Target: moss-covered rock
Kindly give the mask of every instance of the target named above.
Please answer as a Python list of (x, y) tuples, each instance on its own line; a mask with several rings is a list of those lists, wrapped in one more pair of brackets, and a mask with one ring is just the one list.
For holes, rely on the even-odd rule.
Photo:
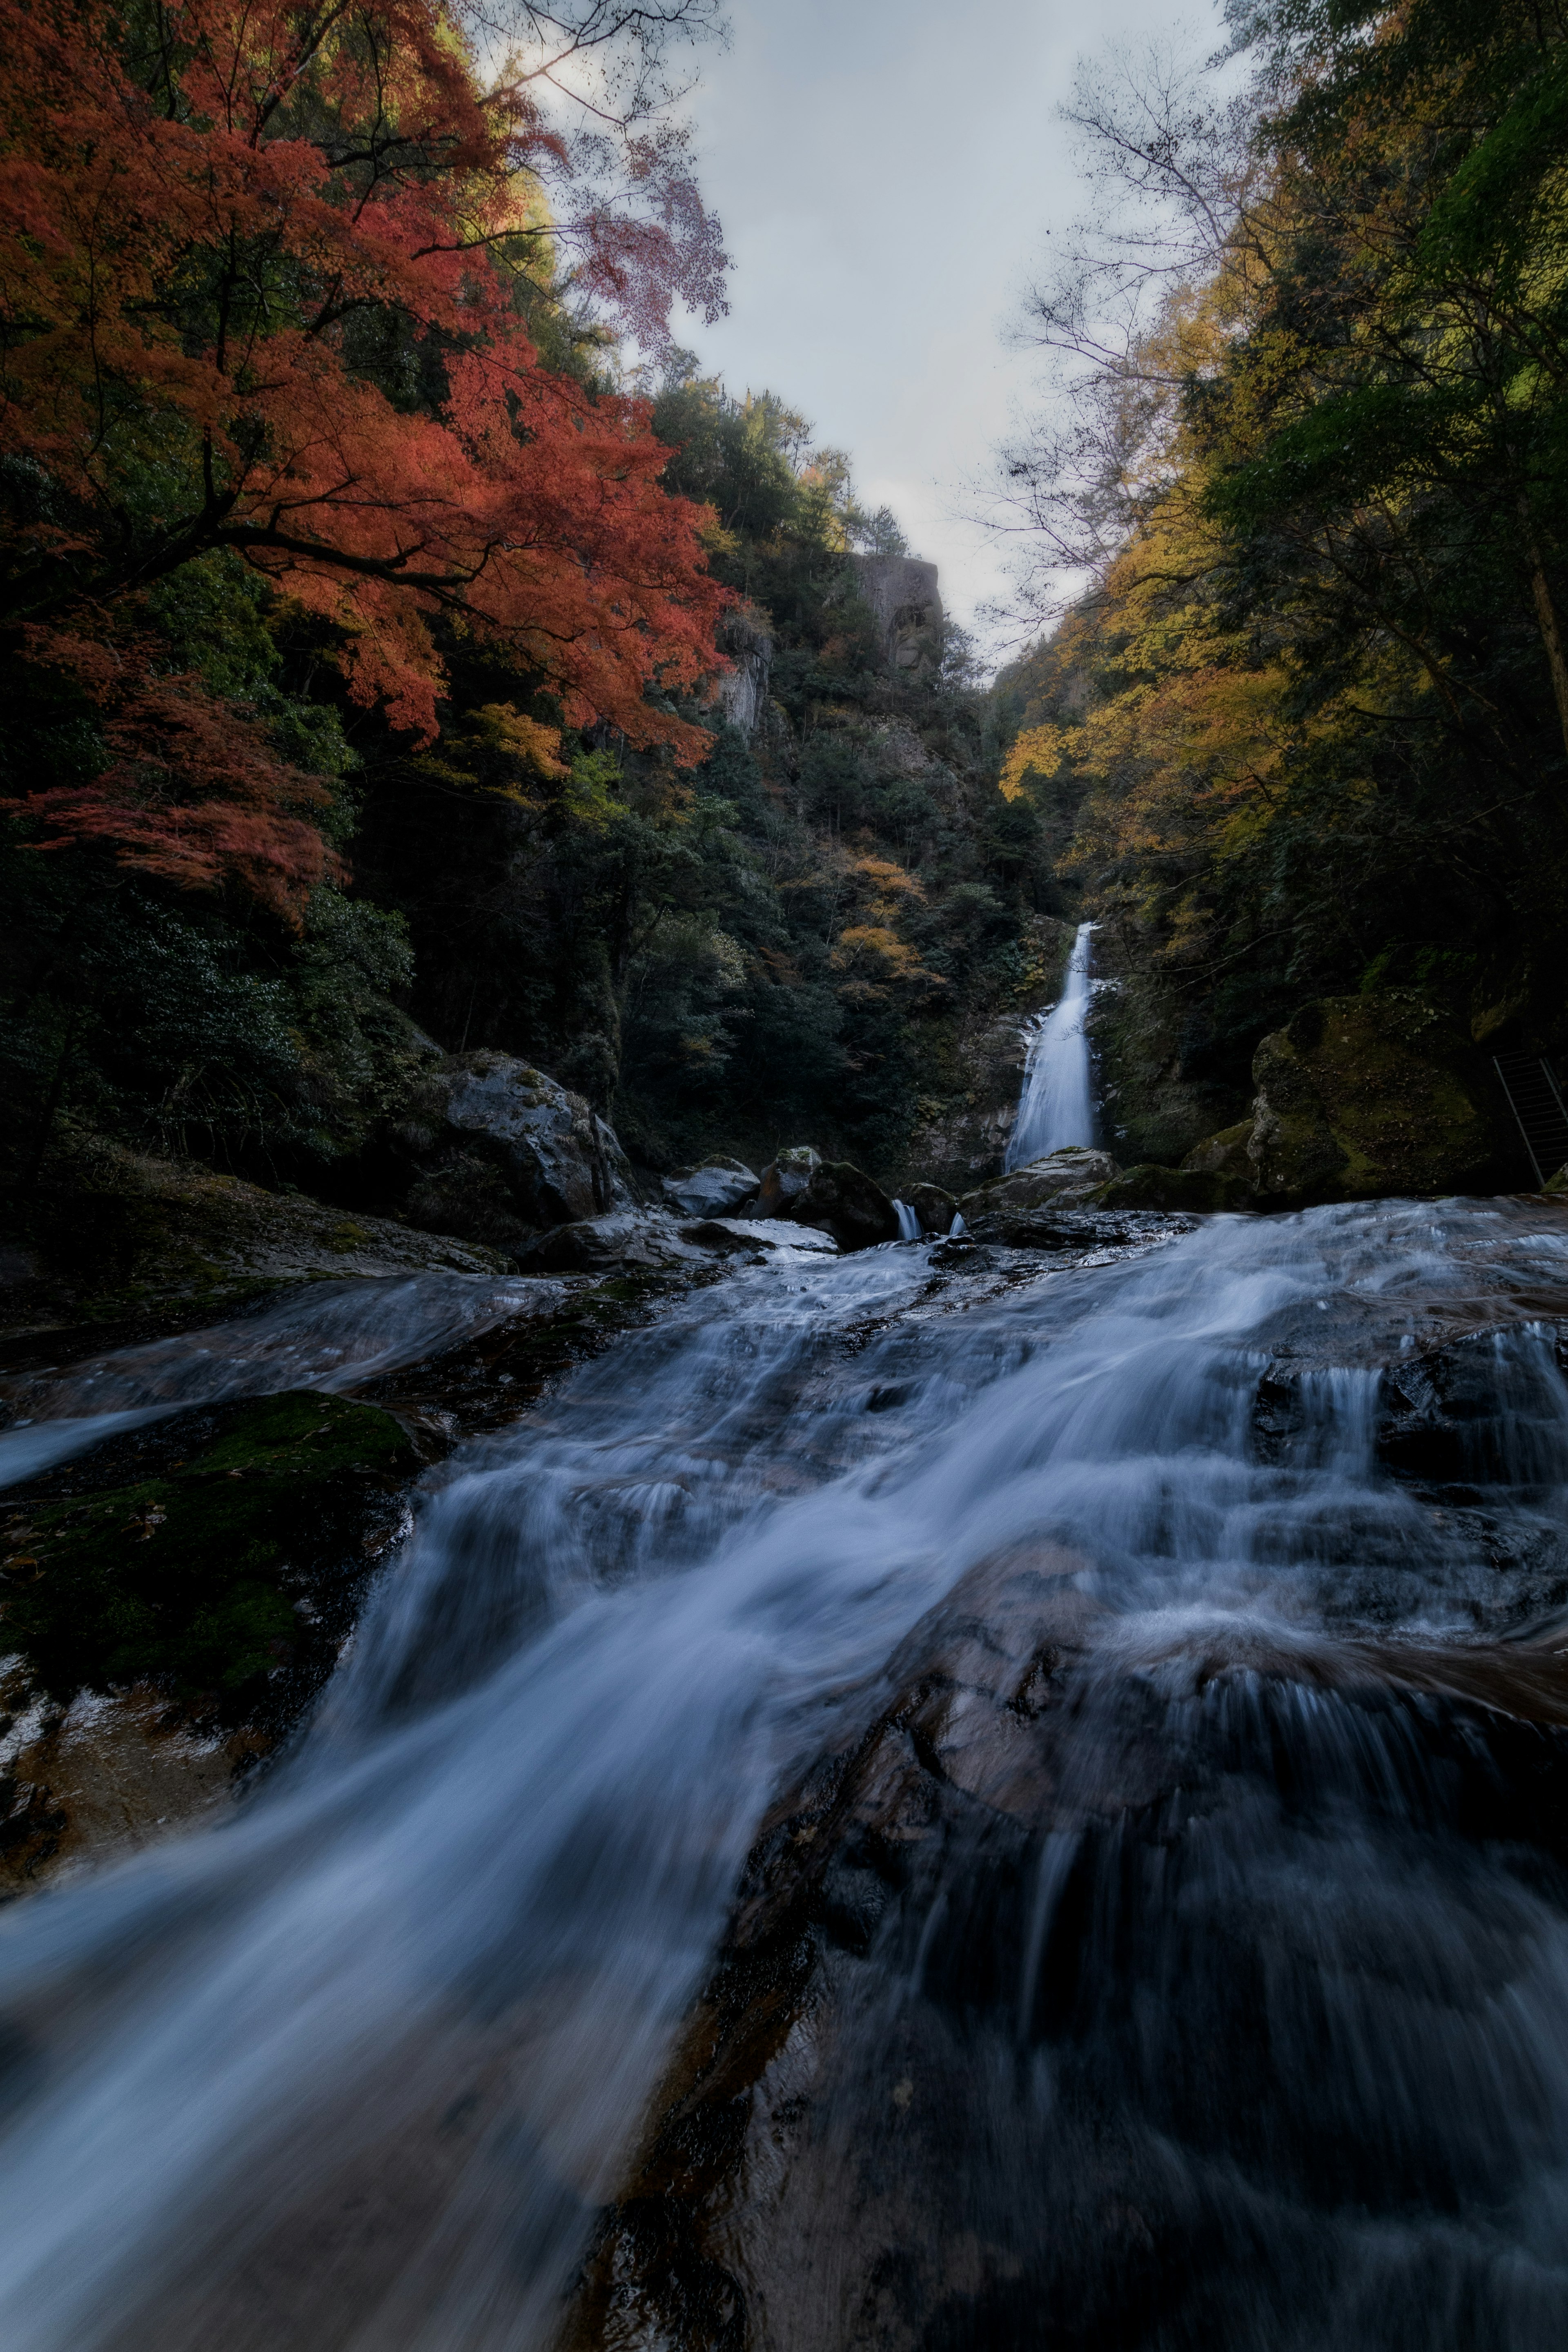
[(1185, 988), (1155, 951), (1147, 924), (1119, 903), (1113, 888), (1097, 908), (1093, 971), (1104, 984), (1096, 990), (1086, 1024), (1097, 1071), (1107, 1139), (1123, 1165), (1178, 1165), (1189, 1150), (1219, 1126), (1236, 1121), (1247, 1104), (1246, 1050), (1252, 1041), (1232, 1043), (1215, 1034)]
[(15, 1490), (5, 1521), (0, 1617), (6, 1651), (21, 1655), (36, 1688), (63, 1706), (79, 1693), (151, 1685), (187, 1708), (224, 1724), (279, 1728), (330, 1673), (363, 1579), (397, 1527), (401, 1496), (420, 1467), (416, 1453), (395, 1419), (379, 1408), (308, 1391), (190, 1412), (100, 1448), (82, 1463)]
[(1116, 1160), (1108, 1153), (1087, 1147), (1065, 1147), (964, 1195), (959, 1204), (966, 1222), (972, 1228), (983, 1218), (1027, 1213), (1057, 1199), (1082, 1199), (1120, 1174)]
[(763, 1219), (786, 1214), (822, 1164), (822, 1156), (814, 1147), (802, 1145), (783, 1149), (764, 1170), (761, 1179), (755, 1214)]
[(1315, 1202), (1495, 1190), (1514, 1176), (1482, 1058), (1455, 1022), (1416, 996), (1390, 992), (1321, 1000), (1303, 1007), (1285, 1028), (1262, 1040), (1252, 1065), (1257, 1095), (1247, 1151), (1261, 1204), (1294, 1207)]
[(437, 1238), (393, 1220), (332, 1206), (299, 1192), (274, 1192), (195, 1163), (160, 1159), (87, 1138), (79, 1149), (58, 1153), (38, 1188), (1, 1200), (8, 1244), (0, 1254), (0, 1330), (15, 1331), (95, 1324), (163, 1325), (227, 1307), (290, 1282), (427, 1272), (497, 1273), (510, 1262), (489, 1250)]
[(1248, 1152), (1254, 1127), (1254, 1118), (1250, 1116), (1210, 1136), (1185, 1155), (1180, 1164), (1183, 1171), (1223, 1176), (1235, 1179), (1250, 1192), (1255, 1186), (1256, 1171)]
[(1185, 1169), (1175, 1170), (1152, 1163), (1144, 1163), (1126, 1171), (1089, 1196), (1094, 1208), (1111, 1210), (1158, 1210), (1204, 1213), (1247, 1208), (1255, 1197), (1250, 1184), (1229, 1173)]

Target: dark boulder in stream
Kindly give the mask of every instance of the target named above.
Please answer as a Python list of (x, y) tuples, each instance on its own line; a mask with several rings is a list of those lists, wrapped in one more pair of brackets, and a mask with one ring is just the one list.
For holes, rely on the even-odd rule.
[(708, 1160), (680, 1175), (662, 1180), (662, 1195), (671, 1210), (688, 1217), (731, 1215), (758, 1196), (762, 1180), (742, 1161), (728, 1160)]
[(425, 1072), (390, 1131), (391, 1149), (405, 1172), (405, 1210), (412, 1223), (503, 1249), (516, 1248), (539, 1230), (632, 1208), (631, 1173), (614, 1131), (587, 1102), (530, 1064), (499, 1052), (483, 1050), (446, 1057)]
[(926, 1233), (940, 1235), (947, 1234), (958, 1212), (958, 1202), (952, 1194), (931, 1183), (920, 1182), (908, 1187), (907, 1198)]
[(900, 1238), (899, 1220), (889, 1195), (868, 1176), (848, 1162), (817, 1162), (804, 1187), (794, 1193), (777, 1213), (797, 1223), (826, 1230), (847, 1252)]
[(625, 1211), (560, 1225), (536, 1238), (518, 1252), (516, 1263), (522, 1274), (599, 1273), (626, 1267), (669, 1267), (694, 1261), (699, 1254), (669, 1216), (634, 1211)]

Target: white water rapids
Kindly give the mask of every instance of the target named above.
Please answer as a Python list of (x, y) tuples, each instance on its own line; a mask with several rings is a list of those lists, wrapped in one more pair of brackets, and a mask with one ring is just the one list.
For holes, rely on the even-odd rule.
[[(615, 2189), (678, 2027), (705, 1979), (756, 1823), (778, 1781), (887, 1696), (878, 1673), (909, 1631), (976, 1564), (1044, 1538), (1070, 1555), (1089, 1643), (1083, 1730), (1015, 1926), (972, 1924), (941, 1966), (996, 1975), (1004, 2024), (954, 2075), (947, 2126), (963, 2150), (940, 2196), (990, 2200), (964, 2259), (1001, 2293), (1065, 2239), (1118, 2270), (1176, 2213), (1167, 2301), (1096, 2344), (1544, 2352), (1568, 2330), (1568, 1895), (1557, 1864), (1464, 1825), (1438, 1699), (1353, 1705), (1338, 1685), (1370, 1651), (1552, 1661), (1568, 1639), (1568, 1400), (1551, 1331), (1568, 1318), (1568, 1223), (1549, 1206), (1445, 1202), (1210, 1220), (1163, 1246), (1059, 1272), (1045, 1256), (940, 1271), (908, 1245), (740, 1270), (574, 1374), (549, 1405), (459, 1454), (428, 1482), (412, 1542), (384, 1580), (310, 1737), (234, 1820), (0, 1913), (0, 2344), (23, 2352), (542, 2352), (598, 2208)], [(1396, 1479), (1374, 1447), (1384, 1374), (1461, 1334), (1480, 1372), (1439, 1487)], [(1131, 1845), (1133, 1756), (1192, 1751), (1163, 1823)], [(908, 2341), (992, 2347), (1088, 2343), (1033, 2300), (1030, 2316)], [(746, 2340), (814, 2352), (871, 2342), (849, 2311)], [(1060, 1940), (1072, 1926), (1100, 2007), (1066, 2028)], [(358, 1293), (367, 1317), (432, 1312), (420, 1281)], [(1066, 1895), (1094, 1818), (1099, 1893)], [(1143, 2187), (1089, 2193), (1115, 2145)], [(818, 2232), (829, 2245), (859, 2195), (850, 2171)], [(1116, 1729), (1097, 1689), (1141, 1709), (1136, 1735)], [(1563, 1733), (1525, 1726), (1542, 1776)], [(885, 2082), (860, 2142), (894, 2126)], [(907, 1958), (898, 2000), (915, 2000), (928, 1959)], [(942, 1941), (915, 1921), (909, 1954)]]

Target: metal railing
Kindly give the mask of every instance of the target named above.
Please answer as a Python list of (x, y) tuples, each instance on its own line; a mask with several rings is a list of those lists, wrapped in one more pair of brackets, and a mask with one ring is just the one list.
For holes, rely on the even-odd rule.
[(1539, 1187), (1568, 1161), (1568, 1111), (1555, 1076), (1545, 1060), (1523, 1052), (1492, 1057), (1498, 1076), (1521, 1137)]

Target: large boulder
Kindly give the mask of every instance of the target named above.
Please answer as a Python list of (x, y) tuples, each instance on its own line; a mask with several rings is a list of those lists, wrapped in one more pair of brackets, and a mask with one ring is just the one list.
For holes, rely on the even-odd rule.
[(1188, 1152), (1180, 1164), (1181, 1171), (1232, 1178), (1249, 1190), (1255, 1187), (1256, 1171), (1248, 1153), (1255, 1120), (1249, 1117), (1209, 1137)]
[(900, 1239), (899, 1219), (889, 1196), (866, 1174), (847, 1162), (820, 1162), (813, 1171), (805, 1188), (794, 1195), (782, 1213), (793, 1223), (826, 1230), (846, 1251)]
[(909, 1188), (906, 1197), (926, 1233), (944, 1236), (949, 1234), (958, 1208), (957, 1200), (950, 1193), (935, 1184), (921, 1183)]
[(1484, 1062), (1466, 1034), (1446, 1015), (1413, 994), (1390, 992), (1321, 1000), (1303, 1007), (1285, 1028), (1262, 1039), (1254, 1059), (1255, 1114), (1247, 1150), (1260, 1205), (1289, 1207), (1321, 1202), (1495, 1190), (1510, 1181), (1510, 1166)]
[(425, 1074), (392, 1133), (392, 1146), (409, 1180), (404, 1209), (410, 1221), (427, 1228), (514, 1249), (542, 1230), (635, 1206), (628, 1169), (616, 1134), (586, 1101), (528, 1063), (498, 1052), (485, 1050), (447, 1058)]
[(762, 1175), (756, 1215), (764, 1218), (789, 1213), (793, 1202), (803, 1193), (816, 1170), (823, 1165), (821, 1156), (812, 1146), (799, 1146), (783, 1150)]
[(967, 1224), (973, 1225), (978, 1216), (1026, 1213), (1055, 1200), (1084, 1199), (1121, 1173), (1110, 1154), (1087, 1147), (1065, 1147), (963, 1196), (960, 1204)]
[(389, 1276), (426, 1271), (493, 1275), (507, 1271), (509, 1256), (471, 1241), (458, 1242), (399, 1221), (321, 1202), (300, 1192), (275, 1192), (194, 1161), (159, 1159), (95, 1139), (78, 1157), (58, 1152), (41, 1186), (26, 1199), (0, 1196), (0, 1331), (38, 1329), (89, 1322), (140, 1327), (196, 1308), (214, 1314), (281, 1284)]
[(703, 1255), (668, 1217), (631, 1210), (564, 1223), (534, 1239), (518, 1253), (516, 1264), (523, 1274), (612, 1273), (626, 1270), (660, 1270), (699, 1262)]
[(665, 1179), (660, 1188), (670, 1210), (688, 1217), (726, 1217), (757, 1195), (761, 1181), (756, 1173), (737, 1160), (715, 1159), (678, 1176)]
[(1143, 1163), (1124, 1171), (1094, 1192), (1091, 1197), (1093, 1207), (1108, 1210), (1152, 1210), (1202, 1213), (1247, 1208), (1256, 1198), (1250, 1182), (1228, 1172), (1184, 1168), (1177, 1170), (1153, 1163)]

